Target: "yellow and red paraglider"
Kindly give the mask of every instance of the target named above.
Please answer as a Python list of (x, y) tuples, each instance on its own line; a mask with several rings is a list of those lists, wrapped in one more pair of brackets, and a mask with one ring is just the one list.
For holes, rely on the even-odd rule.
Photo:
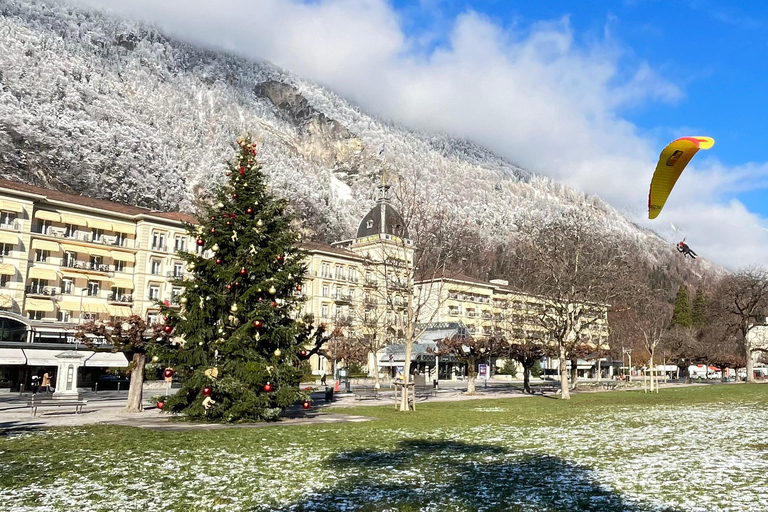
[(700, 149), (710, 149), (714, 143), (714, 138), (693, 136), (680, 138), (672, 142), (662, 151), (652, 179), (649, 194), (648, 210), (649, 220), (657, 217), (662, 209), (677, 180), (689, 162)]

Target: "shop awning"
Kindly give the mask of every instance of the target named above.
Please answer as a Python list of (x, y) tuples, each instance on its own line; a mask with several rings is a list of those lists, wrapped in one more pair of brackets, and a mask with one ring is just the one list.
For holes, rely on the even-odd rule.
[(45, 279), (50, 281), (54, 281), (58, 279), (58, 275), (54, 270), (38, 267), (33, 267), (29, 269), (29, 278)]
[(0, 348), (0, 365), (25, 365), (27, 362), (27, 360), (22, 349), (16, 349)]
[(112, 258), (117, 261), (121, 261), (133, 263), (135, 261), (135, 257), (133, 253), (129, 253), (120, 251), (116, 251), (112, 250), (111, 253)]
[(126, 306), (120, 306), (108, 304), (106, 307), (110, 315), (116, 317), (128, 317), (133, 314), (131, 308)]
[(88, 252), (88, 248), (70, 244), (66, 244), (62, 243), (61, 246), (65, 251), (67, 251), (75, 253)]
[(37, 210), (34, 214), (34, 218), (52, 221), (56, 222), (60, 222), (60, 215), (58, 212), (45, 210)]
[(15, 245), (19, 243), (19, 237), (15, 234), (4, 232), (0, 232), (0, 243)]
[(74, 225), (81, 226), (87, 226), (87, 220), (83, 217), (67, 213), (61, 213), (61, 222)]
[(54, 312), (54, 306), (52, 301), (48, 299), (38, 299), (28, 298), (25, 303), (25, 307), (27, 311), (33, 311)]
[(130, 289), (134, 289), (134, 286), (132, 281), (128, 279), (119, 278), (115, 278), (111, 280), (114, 286), (120, 288)]
[(32, 242), (33, 249), (37, 249), (48, 250), (53, 252), (57, 252), (60, 250), (60, 246), (58, 242), (49, 241), (37, 239), (34, 239)]
[(96, 352), (86, 360), (84, 366), (89, 367), (109, 367), (124, 368), (128, 366), (128, 361), (123, 352)]
[(98, 303), (84, 302), (82, 306), (83, 311), (91, 313), (102, 313), (107, 312), (106, 305), (104, 304)]
[(114, 223), (112, 225), (114, 231), (127, 234), (131, 234), (135, 233), (135, 226), (130, 224)]
[(4, 211), (8, 211), (12, 212), (19, 213), (23, 212), (23, 208), (22, 205), (8, 201), (2, 200), (0, 203), (0, 210)]
[[(52, 350), (48, 349), (22, 349), (26, 357), (28, 366), (57, 366), (59, 361), (56, 356), (73, 348), (74, 347), (64, 347), (61, 349)], [(94, 351), (82, 350), (83, 351), (76, 351), (83, 356), (83, 360), (93, 355)]]
[(88, 219), (88, 227), (97, 229), (101, 229), (111, 231), (113, 230), (113, 225), (109, 222), (98, 219)]
[(16, 269), (13, 265), (9, 264), (0, 264), (0, 275), (15, 275), (16, 271)]

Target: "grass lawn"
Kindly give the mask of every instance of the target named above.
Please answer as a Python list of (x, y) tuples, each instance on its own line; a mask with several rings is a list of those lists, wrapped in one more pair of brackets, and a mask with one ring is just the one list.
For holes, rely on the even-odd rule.
[(575, 395), (570, 402), (543, 397), (421, 404), (417, 413), (401, 414), (386, 406), (345, 409), (341, 412), (377, 417), (375, 422), (258, 429), (230, 429), (205, 432), (156, 432), (124, 427), (100, 426), (48, 430), (0, 438), (0, 510), (26, 511), (201, 510), (342, 510), (631, 511), (678, 511), (765, 510), (768, 503), (768, 385), (739, 384), (680, 388), (649, 396), (636, 391)]

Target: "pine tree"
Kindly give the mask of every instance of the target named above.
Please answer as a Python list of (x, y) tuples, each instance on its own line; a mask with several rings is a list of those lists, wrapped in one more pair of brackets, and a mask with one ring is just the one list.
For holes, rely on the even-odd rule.
[(697, 290), (693, 304), (692, 311), (692, 326), (699, 328), (704, 327), (707, 322), (708, 316), (707, 312), (708, 308), (707, 300), (702, 290)]
[(684, 286), (681, 285), (677, 293), (673, 314), (671, 322), (672, 326), (686, 327), (690, 327), (692, 324), (691, 311), (690, 304), (687, 292)]
[[(189, 227), (189, 234), (197, 238), (198, 253), (180, 253), (192, 277), (183, 281), (184, 290), (179, 300), (181, 311), (164, 308), (167, 336), (183, 341), (179, 349), (165, 356), (174, 362), (184, 385), (177, 394), (164, 401), (163, 410), (181, 413), (190, 419), (227, 422), (269, 420), (277, 418), (283, 409), (307, 397), (298, 389), (301, 373), (300, 362), (319, 349), (323, 338), (321, 330), (313, 331), (309, 323), (293, 319), (303, 300), (294, 291), (300, 290), (305, 270), (305, 254), (297, 247), (298, 235), (291, 229), (292, 217), (286, 213), (286, 201), (274, 198), (267, 190), (266, 179), (256, 159), (255, 144), (248, 138), (239, 138), (239, 150), (229, 168), (229, 181), (217, 190), (214, 204), (205, 207), (205, 215), (199, 219), (199, 225)], [(306, 345), (314, 336), (315, 346), (309, 350)]]

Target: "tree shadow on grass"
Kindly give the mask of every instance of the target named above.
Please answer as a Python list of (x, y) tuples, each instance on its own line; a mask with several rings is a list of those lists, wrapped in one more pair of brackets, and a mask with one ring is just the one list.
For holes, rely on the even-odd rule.
[(270, 510), (301, 511), (351, 510), (368, 512), (383, 511), (471, 511), (622, 512), (680, 512), (673, 509), (631, 502), (597, 481), (594, 472), (587, 468), (553, 456), (510, 451), (502, 447), (448, 441), (410, 440), (401, 442), (394, 451), (359, 450), (341, 453), (328, 462), (328, 470), (336, 476), (336, 484), (307, 494), (302, 500), (278, 509), (270, 506)]

